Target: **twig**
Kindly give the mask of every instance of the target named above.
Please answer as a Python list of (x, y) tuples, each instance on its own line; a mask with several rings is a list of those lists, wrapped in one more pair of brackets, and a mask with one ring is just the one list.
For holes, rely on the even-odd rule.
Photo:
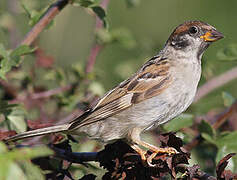
[[(93, 69), (94, 65), (96, 61), (96, 58), (101, 50), (102, 50), (104, 46), (96, 43), (97, 42), (95, 42), (90, 52), (90, 54), (87, 61), (86, 66), (85, 72), (88, 73), (90, 73)], [(103, 23), (101, 19), (100, 18), (96, 16), (95, 30), (97, 31), (98, 30), (102, 28), (103, 27)], [(102, 8), (106, 9), (108, 5), (109, 1), (110, 0), (103, 0), (100, 5), (101, 5)]]
[(198, 102), (199, 100), (215, 89), (222, 86), (227, 83), (237, 78), (237, 67), (235, 67), (230, 70), (218, 76), (217, 76), (210, 80), (205, 83), (205, 84), (198, 88), (198, 90), (196, 96), (194, 100), (194, 103)]
[(32, 100), (43, 99), (48, 98), (54, 95), (59, 94), (66, 91), (70, 90), (72, 87), (72, 85), (68, 85), (61, 87), (45, 91), (37, 93), (32, 93), (28, 95), (27, 94), (19, 96), (19, 95), (14, 99), (8, 102), (11, 104), (19, 102), (24, 102), (26, 100)]
[(58, 1), (52, 4), (47, 11), (42, 17), (36, 25), (29, 31), (24, 39), (20, 44), (23, 45), (31, 45), (32, 43), (38, 36), (43, 30), (54, 18), (69, 2), (69, 0), (58, 0)]
[(72, 85), (68, 85), (54, 89), (42, 92), (36, 93), (31, 94), (30, 97), (31, 99), (35, 99), (48, 98), (54, 95), (62, 93), (62, 92), (70, 90), (72, 87)]
[(59, 148), (57, 148), (53, 146), (49, 147), (54, 150), (56, 156), (63, 159), (73, 163), (80, 163), (80, 164), (84, 162), (93, 161), (98, 161), (98, 152), (70, 152), (66, 150)]
[(223, 113), (219, 114), (217, 119), (213, 125), (214, 130), (215, 129), (217, 129), (222, 125), (223, 125), (226, 120), (233, 114), (233, 112), (237, 110), (237, 101), (235, 101), (230, 107), (226, 109)]
[(96, 44), (95, 43), (94, 47), (92, 47), (89, 57), (87, 61), (86, 68), (86, 73), (90, 73), (93, 69), (96, 59), (97, 56), (103, 47), (102, 45)]

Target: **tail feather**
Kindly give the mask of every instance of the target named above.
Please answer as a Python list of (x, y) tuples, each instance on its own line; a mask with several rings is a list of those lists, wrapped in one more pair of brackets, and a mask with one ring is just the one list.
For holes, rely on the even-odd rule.
[(8, 138), (4, 140), (6, 141), (4, 142), (11, 142), (27, 138), (37, 136), (49, 134), (54, 133), (60, 132), (67, 131), (70, 125), (71, 124), (62, 124), (64, 125), (60, 125), (49, 127), (38, 129), (37, 129), (30, 131), (24, 132)]

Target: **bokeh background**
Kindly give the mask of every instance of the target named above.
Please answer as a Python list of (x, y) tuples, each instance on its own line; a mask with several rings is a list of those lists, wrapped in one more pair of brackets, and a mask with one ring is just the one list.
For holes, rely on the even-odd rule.
[[(212, 0), (207, 1), (205, 0), (194, 1), (186, 0), (151, 0), (147, 1), (143, 0), (110, 0), (107, 9), (108, 31), (119, 37), (118, 40), (103, 44), (103, 48), (97, 56), (96, 61), (91, 77), (94, 82), (88, 87), (93, 93), (100, 96), (136, 71), (143, 63), (160, 51), (174, 28), (185, 21), (192, 20), (200, 20), (208, 23), (214, 26), (225, 35), (225, 38), (210, 46), (203, 56), (202, 63), (203, 71), (200, 85), (205, 84), (209, 80), (229, 70), (237, 65), (237, 0), (222, 1)], [(106, 39), (106, 34), (95, 34), (95, 17), (91, 11), (86, 8), (69, 5), (54, 19), (52, 26), (48, 29), (44, 30), (34, 44), (42, 50), (45, 56), (48, 56), (53, 59), (53, 68), (50, 69), (34, 67), (34, 77), (27, 78), (28, 74), (32, 73), (32, 66), (34, 66), (36, 57), (33, 55), (25, 56), (20, 67), (22, 71), (8, 75), (9, 81), (19, 87), (23, 86), (22, 83), (28, 84), (27, 88), (42, 87), (49, 89), (56, 88), (60, 85), (64, 85), (71, 81), (75, 82), (76, 76), (65, 78), (64, 75), (69, 77), (73, 67), (81, 73), (84, 69), (91, 49), (96, 42)], [(53, 1), (43, 0), (39, 1), (33, 0), (0, 0), (0, 42), (8, 49), (15, 48), (18, 43), (23, 39), (25, 35), (31, 28), (29, 24), (29, 18), (23, 7), (23, 5), (32, 11), (38, 12), (49, 6)], [(226, 106), (225, 102), (231, 99), (234, 100), (237, 95), (237, 81), (236, 79), (216, 89), (189, 108), (187, 113), (195, 117), (222, 111)], [(63, 112), (58, 112), (62, 117), (71, 112), (76, 108), (76, 104), (81, 100), (84, 94), (79, 94), (80, 89), (78, 88), (78, 95), (64, 96), (57, 97), (54, 102), (48, 101), (44, 108), (47, 116), (53, 117), (58, 102), (64, 107)], [(211, 160), (207, 161), (205, 158), (209, 156), (215, 161), (217, 150), (211, 146), (199, 146), (207, 149), (207, 153), (200, 154), (200, 149), (197, 148), (193, 155), (192, 163), (200, 163), (209, 173), (214, 173), (213, 164)], [(37, 107), (32, 109), (26, 108), (27, 120), (38, 120), (40, 111)], [(94, 142), (81, 147), (84, 150), (93, 150), (98, 145)], [(13, 100), (6, 97), (4, 89), (0, 87), (0, 98), (6, 100)], [(18, 132), (26, 129), (26, 125), (20, 129), (14, 128)], [(146, 139), (152, 139), (149, 134)], [(5, 128), (5, 124), (1, 127)], [(232, 165), (237, 170), (236, 166)]]
[[(134, 41), (134, 46), (128, 48), (122, 44), (118, 43), (113, 43), (103, 49), (96, 61), (95, 70), (98, 71), (99, 80), (103, 85), (106, 91), (128, 77), (140, 67), (148, 59), (159, 52), (175, 27), (185, 21), (192, 20), (200, 20), (208, 23), (214, 26), (226, 36), (221, 42), (213, 44), (204, 55), (203, 62), (203, 75), (201, 84), (207, 80), (237, 65), (237, 61), (225, 61), (218, 59), (217, 54), (219, 50), (237, 42), (236, 28), (237, 30), (236, 14), (237, 2), (234, 0), (227, 1), (229, 3), (212, 1), (174, 1), (170, 0), (164, 1), (151, 0), (148, 2), (141, 0), (136, 7), (128, 8), (126, 1), (110, 1), (107, 14), (110, 30), (121, 28), (130, 32)], [(95, 19), (82, 9), (81, 10), (76, 7), (68, 7), (55, 19), (55, 25), (49, 31), (45, 31), (41, 36), (40, 43), (44, 50), (57, 59), (56, 63), (60, 66), (65, 68), (70, 66), (77, 61), (83, 64), (88, 57), (89, 51), (94, 41), (94, 28)], [(209, 95), (209, 101), (201, 100), (202, 105), (197, 105), (197, 111), (202, 113), (207, 112), (210, 107), (222, 105), (221, 94), (222, 90), (227, 90), (234, 95), (237, 95), (237, 84), (232, 82), (229, 86), (227, 85)]]
[[(225, 38), (219, 42), (212, 45), (204, 55), (203, 60), (203, 75), (201, 84), (207, 80), (231, 68), (237, 64), (237, 61), (225, 61), (218, 59), (217, 54), (219, 50), (237, 42), (236, 29), (237, 29), (236, 14), (237, 2), (234, 0), (229, 0), (226, 4), (225, 2), (207, 1), (202, 0), (198, 1), (189, 1), (185, 0), (179, 1), (174, 1), (170, 0), (164, 1), (150, 0), (150, 2), (134, 0), (137, 6), (129, 8), (126, 1), (110, 1), (107, 13), (107, 17), (109, 24), (109, 30), (120, 29), (124, 29), (130, 33), (133, 39), (132, 45), (126, 45), (119, 43), (113, 43), (105, 47), (98, 56), (96, 61), (95, 70), (99, 72), (99, 80), (103, 85), (105, 90), (108, 90), (126, 78), (134, 72), (148, 59), (159, 52), (175, 27), (185, 21), (192, 20), (200, 20), (208, 23), (214, 26), (225, 35)], [(88, 13), (85, 9), (71, 6), (68, 6), (57, 16), (53, 25), (49, 30), (45, 30), (38, 39), (41, 48), (56, 59), (57, 66), (65, 68), (71, 67), (74, 64), (79, 62), (83, 65), (88, 57), (90, 50), (95, 40), (94, 29), (95, 18)], [(1, 3), (1, 10), (2, 14), (1, 21), (2, 26), (6, 26), (17, 25), (16, 34), (17, 40), (20, 41), (31, 27), (26, 23), (22, 23), (28, 21), (27, 16), (21, 6), (21, 2), (25, 3), (30, 8), (38, 10), (49, 5), (47, 1), (33, 1), (23, 0), (19, 2), (12, 3), (3, 0)], [(226, 89), (236, 96), (236, 83), (231, 82), (231, 86), (226, 85), (210, 95), (210, 101), (206, 102), (202, 100), (203, 105), (198, 107), (198, 112), (204, 112), (208, 110), (206, 106), (211, 107), (221, 105), (221, 91)], [(2, 29), (0, 33), (0, 40), (8, 47), (14, 46), (14, 42), (9, 42), (5, 31)], [(9, 14), (3, 14), (6, 10)], [(25, 63), (31, 63), (26, 60)]]

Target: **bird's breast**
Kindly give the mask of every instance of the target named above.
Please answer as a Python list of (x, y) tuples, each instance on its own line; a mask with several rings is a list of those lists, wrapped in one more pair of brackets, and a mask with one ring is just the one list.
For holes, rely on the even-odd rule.
[[(159, 94), (153, 97), (140, 102), (106, 119), (99, 121), (87, 126), (80, 128), (80, 131), (84, 132), (90, 136), (90, 137), (99, 139), (105, 142), (126, 137), (130, 130), (138, 127), (145, 130), (151, 127), (157, 126), (170, 120), (186, 110), (193, 100), (196, 92), (198, 82), (200, 78), (200, 73), (198, 67), (196, 72), (189, 69), (187, 70), (185, 66), (182, 68), (175, 70), (174, 68), (171, 73), (175, 72), (177, 73), (171, 74), (172, 82), (170, 86), (169, 86)], [(195, 74), (192, 75), (183, 75), (189, 71)], [(184, 71), (187, 71), (183, 74)]]

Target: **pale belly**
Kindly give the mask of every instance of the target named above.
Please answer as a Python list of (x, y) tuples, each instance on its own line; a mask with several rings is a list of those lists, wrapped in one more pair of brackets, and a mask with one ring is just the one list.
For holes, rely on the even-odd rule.
[(144, 130), (151, 129), (149, 128), (155, 127), (172, 119), (181, 113), (186, 110), (191, 103), (194, 97), (196, 89), (192, 92), (186, 93), (187, 92), (181, 93), (179, 89), (172, 88), (169, 90), (173, 92), (161, 93), (163, 94), (146, 100), (140, 103), (134, 105), (128, 109), (121, 112), (113, 116), (90, 125), (84, 126), (79, 129), (80, 132), (84, 132), (90, 137), (94, 139), (98, 139), (104, 142), (106, 142), (117, 139), (125, 138), (131, 129), (138, 127)]

